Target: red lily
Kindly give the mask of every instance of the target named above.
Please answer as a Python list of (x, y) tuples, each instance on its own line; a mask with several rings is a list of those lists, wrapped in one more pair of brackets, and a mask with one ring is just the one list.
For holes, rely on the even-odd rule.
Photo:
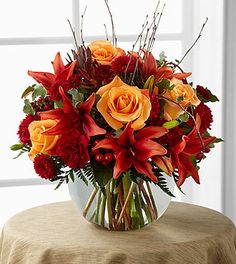
[(200, 182), (198, 172), (192, 163), (190, 159), (191, 156), (195, 156), (201, 152), (202, 150), (202, 142), (204, 142), (203, 143), (205, 148), (210, 144), (216, 139), (216, 137), (202, 138), (202, 141), (200, 139), (197, 134), (197, 129), (199, 132), (199, 129), (201, 125), (201, 120), (198, 114), (196, 116), (196, 125), (192, 131), (186, 136), (186, 135), (182, 136), (182, 139), (175, 145), (170, 147), (170, 160), (173, 166), (173, 168), (178, 168), (179, 177), (178, 180), (177, 184), (179, 187), (183, 184), (185, 180), (188, 175), (191, 175), (195, 182), (199, 184)]
[(90, 114), (91, 109), (95, 101), (95, 95), (93, 94), (84, 102), (77, 108), (74, 106), (70, 100), (65, 94), (62, 87), (59, 87), (59, 91), (63, 101), (63, 108), (59, 108), (39, 113), (41, 119), (55, 119), (59, 120), (57, 124), (53, 127), (47, 130), (44, 134), (51, 135), (70, 133), (73, 129), (79, 130), (83, 134), (88, 137), (107, 133), (105, 132), (107, 131), (97, 126), (97, 125), (93, 119)]
[[(69, 80), (69, 79), (73, 74), (74, 69), (76, 64), (76, 61), (72, 62), (69, 66), (63, 64), (63, 62), (60, 53), (58, 52), (55, 57), (54, 61), (52, 63), (54, 71), (54, 74), (46, 72), (40, 72), (28, 71), (28, 74), (37, 81), (37, 82), (42, 84), (53, 98), (51, 98), (57, 100), (61, 98), (57, 98), (59, 86), (61, 86), (63, 82), (65, 82)], [(53, 89), (55, 84), (57, 84), (56, 87), (56, 93)], [(52, 95), (56, 94), (55, 95), (55, 96)]]
[(106, 138), (98, 142), (93, 149), (94, 150), (101, 148), (105, 149), (109, 149), (113, 150), (115, 155), (116, 161), (113, 172), (113, 178), (116, 179), (121, 175), (121, 173), (127, 170), (133, 165), (138, 172), (147, 176), (154, 182), (158, 181), (157, 177), (153, 173), (151, 164), (147, 160), (153, 156), (160, 155), (164, 155), (168, 152), (164, 147), (152, 140), (152, 138), (158, 138), (167, 133), (169, 131), (162, 127), (153, 126), (147, 127), (141, 130), (134, 137), (134, 131), (131, 127), (131, 124), (129, 124), (122, 133), (119, 138)]
[(142, 50), (144, 54), (143, 64), (142, 77), (146, 80), (149, 76), (154, 75), (155, 79), (155, 82), (157, 82), (164, 78), (169, 79), (176, 78), (181, 80), (186, 78), (190, 76), (192, 74), (190, 73), (174, 73), (174, 71), (171, 67), (165, 66), (158, 67), (155, 57), (153, 56), (151, 52), (148, 52), (144, 50)]

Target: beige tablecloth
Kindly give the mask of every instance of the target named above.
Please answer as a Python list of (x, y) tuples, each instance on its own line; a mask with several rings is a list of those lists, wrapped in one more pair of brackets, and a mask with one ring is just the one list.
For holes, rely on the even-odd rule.
[(37, 207), (21, 212), (10, 219), (4, 226), (0, 240), (0, 264), (72, 264), (121, 263), (150, 264), (154, 263), (167, 264), (236, 264), (236, 231), (234, 226), (230, 220), (218, 212), (201, 207), (182, 203), (172, 203), (162, 218), (156, 223), (141, 230), (125, 232), (106, 231), (87, 222), (82, 218), (73, 206), (71, 202), (61, 202)]

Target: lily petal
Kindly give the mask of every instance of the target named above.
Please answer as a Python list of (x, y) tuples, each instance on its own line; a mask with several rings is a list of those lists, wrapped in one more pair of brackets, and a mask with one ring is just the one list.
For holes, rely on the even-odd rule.
[(168, 134), (168, 130), (165, 128), (157, 126), (151, 126), (144, 128), (137, 133), (136, 138), (137, 140), (148, 139), (154, 138), (158, 138), (166, 134), (167, 132)]
[(118, 143), (120, 146), (124, 146), (126, 147), (130, 146), (136, 142), (135, 138), (134, 137), (134, 131), (131, 127), (131, 123), (129, 123), (118, 139)]
[(128, 151), (124, 149), (123, 148), (117, 156), (117, 157), (113, 172), (113, 178), (116, 179), (119, 177), (121, 173), (126, 171), (126, 170), (130, 168), (133, 162), (133, 158), (132, 154)]
[(85, 133), (85, 135), (87, 135), (89, 137), (97, 135), (101, 135), (106, 133), (106, 130), (103, 129), (98, 126), (90, 115), (86, 114), (84, 114), (83, 117), (83, 121), (82, 123), (83, 129)]
[(55, 74), (56, 75), (58, 75), (65, 70), (65, 66), (64, 65), (61, 57), (60, 52), (58, 52), (55, 57), (54, 61), (52, 63)]
[(136, 170), (140, 173), (145, 175), (149, 178), (154, 182), (158, 182), (158, 180), (156, 176), (154, 174), (152, 170), (152, 167), (150, 163), (146, 162), (141, 162), (137, 160), (135, 160), (134, 159), (133, 164)]
[(55, 78), (54, 74), (46, 72), (42, 72), (30, 71), (29, 69), (28, 74), (28, 75), (32, 77), (34, 79), (39, 83), (41, 83), (44, 87), (48, 89), (53, 83), (55, 79)]

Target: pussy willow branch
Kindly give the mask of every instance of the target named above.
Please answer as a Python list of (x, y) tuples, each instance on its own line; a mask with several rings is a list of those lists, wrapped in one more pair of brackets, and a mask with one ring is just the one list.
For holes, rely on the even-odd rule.
[(110, 17), (112, 28), (112, 41), (114, 46), (117, 46), (117, 37), (115, 33), (115, 29), (114, 22), (111, 10), (109, 5), (108, 0), (104, 0), (105, 3)]
[(202, 33), (204, 29), (204, 28), (206, 25), (208, 21), (208, 16), (203, 24), (198, 36), (194, 42), (186, 52), (182, 58), (178, 63), (179, 66), (185, 58), (192, 49), (196, 44), (202, 35)]
[(104, 24), (104, 26), (106, 37), (107, 42), (109, 39), (108, 38), (108, 34), (106, 24)]
[(153, 41), (150, 47), (149, 51), (152, 51), (156, 38), (156, 32), (158, 28), (161, 21), (161, 19), (163, 15), (164, 10), (166, 6), (166, 2), (163, 6), (163, 7), (159, 16), (158, 22), (157, 22), (155, 27), (155, 31), (153, 35)]
[(126, 81), (127, 76), (127, 71), (130, 65), (132, 58), (132, 52), (133, 52), (135, 47), (140, 39), (142, 39), (143, 33), (148, 24), (147, 18), (148, 20), (148, 15), (146, 15), (144, 23), (142, 24), (142, 28), (141, 32), (138, 36), (135, 42), (132, 46), (131, 56), (130, 54), (129, 59), (129, 60), (124, 73), (124, 78), (126, 82), (127, 80)]
[[(190, 116), (194, 123), (195, 129), (196, 127), (197, 134), (200, 140), (202, 147), (202, 152), (204, 155), (205, 151), (205, 148), (203, 140), (199, 130), (198, 130), (197, 126), (196, 121), (193, 115), (183, 107), (181, 105), (174, 101), (161, 95), (158, 95), (158, 97), (169, 101), (175, 104), (181, 108), (182, 110)], [(201, 159), (200, 158), (199, 162), (202, 160), (202, 156)]]
[(79, 48), (75, 33), (75, 31), (74, 31), (70, 21), (71, 20), (67, 19), (68, 22), (71, 30), (72, 31), (73, 39), (74, 39), (75, 45), (78, 51)]
[(86, 5), (83, 13), (81, 16), (81, 25), (80, 34), (81, 40), (83, 47), (85, 47), (83, 35), (83, 26), (84, 18), (87, 8), (87, 7)]

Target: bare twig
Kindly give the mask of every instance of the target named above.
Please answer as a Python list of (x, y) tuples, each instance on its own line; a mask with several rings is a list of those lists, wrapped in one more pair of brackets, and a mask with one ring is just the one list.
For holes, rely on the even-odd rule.
[(108, 38), (108, 34), (106, 24), (104, 24), (105, 31), (106, 37), (107, 42), (109, 39)]
[(86, 5), (83, 13), (81, 16), (81, 27), (80, 32), (81, 42), (84, 47), (85, 47), (83, 35), (83, 26), (84, 18), (87, 8), (87, 7)]
[(179, 66), (185, 58), (192, 49), (196, 44), (202, 35), (202, 33), (204, 29), (204, 28), (206, 25), (208, 21), (208, 16), (203, 24), (198, 36), (194, 42), (186, 52), (182, 58), (178, 63)]
[(115, 33), (115, 29), (114, 22), (111, 10), (109, 5), (108, 0), (104, 0), (105, 3), (109, 14), (111, 20), (112, 30), (112, 41), (114, 46), (118, 45), (117, 44), (117, 37)]
[(74, 31), (70, 21), (71, 20), (67, 19), (68, 22), (73, 35), (74, 40), (76, 48), (77, 48), (78, 51), (79, 47), (76, 37), (75, 32), (76, 31)]

